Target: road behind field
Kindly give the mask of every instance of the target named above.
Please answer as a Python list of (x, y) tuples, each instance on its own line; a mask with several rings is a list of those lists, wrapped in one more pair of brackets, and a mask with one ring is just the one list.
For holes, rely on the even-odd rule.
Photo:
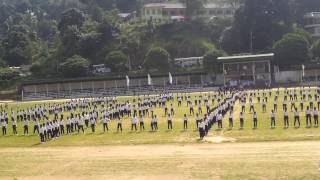
[(0, 179), (94, 179), (188, 179), (295, 179), (320, 179), (320, 142), (316, 141), (307, 141), (305, 142), (275, 142), (253, 143), (239, 143), (172, 145), (101, 146), (83, 147), (51, 147), (29, 148), (0, 148)]

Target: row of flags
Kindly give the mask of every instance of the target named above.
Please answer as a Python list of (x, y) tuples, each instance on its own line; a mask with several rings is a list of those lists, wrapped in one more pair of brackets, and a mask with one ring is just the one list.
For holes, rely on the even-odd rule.
[[(151, 86), (152, 84), (152, 79), (149, 73), (147, 77), (148, 79), (148, 85)], [(169, 71), (169, 84), (173, 84), (173, 78), (171, 73)], [(128, 75), (126, 75), (127, 87), (131, 86), (130, 85), (130, 79)]]

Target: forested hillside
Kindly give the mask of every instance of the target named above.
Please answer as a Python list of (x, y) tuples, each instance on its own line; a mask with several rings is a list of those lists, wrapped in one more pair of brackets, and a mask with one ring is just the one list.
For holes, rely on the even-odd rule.
[[(105, 64), (115, 72), (154, 70), (162, 71), (164, 68), (157, 68), (159, 64), (147, 62), (153, 60), (147, 58), (150, 53), (154, 53), (152, 57), (165, 57), (168, 53), (168, 68), (175, 69), (170, 60), (179, 57), (202, 56), (206, 54), (210, 57), (215, 57), (214, 54), (225, 55), (223, 54), (269, 52), (274, 50), (276, 42), (281, 40), (284, 34), (290, 33), (299, 34), (306, 42), (308, 57), (312, 58), (317, 55), (320, 43), (311, 38), (308, 33), (302, 30), (303, 24), (303, 15), (307, 12), (320, 10), (320, 0), (272, 0), (268, 1), (254, 0), (222, 0), (231, 3), (242, 3), (243, 5), (237, 12), (234, 18), (224, 18), (212, 19), (195, 18), (184, 21), (166, 21), (156, 22), (139, 19), (140, 10), (143, 4), (150, 2), (168, 2), (159, 0), (14, 0), (0, 0), (0, 67), (27, 65), (32, 65), (31, 71), (34, 78), (66, 77), (76, 77), (88, 75), (88, 68), (94, 64)], [(128, 21), (123, 20), (118, 14), (136, 12), (137, 17)], [(192, 3), (188, 3), (190, 0), (182, 0), (178, 2), (185, 3), (193, 8), (200, 8)], [(210, 1), (199, 0), (191, 0), (201, 4)], [(213, 63), (214, 59), (206, 59), (209, 63)]]

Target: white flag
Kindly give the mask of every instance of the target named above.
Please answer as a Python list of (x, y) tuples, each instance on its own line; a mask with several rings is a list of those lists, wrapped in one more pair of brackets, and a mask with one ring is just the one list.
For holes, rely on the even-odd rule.
[(150, 74), (148, 74), (148, 85), (151, 86), (152, 84), (152, 80)]
[(131, 86), (130, 85), (130, 80), (128, 76), (126, 74), (127, 87)]
[(173, 79), (171, 73), (169, 71), (169, 82), (172, 86), (173, 82)]

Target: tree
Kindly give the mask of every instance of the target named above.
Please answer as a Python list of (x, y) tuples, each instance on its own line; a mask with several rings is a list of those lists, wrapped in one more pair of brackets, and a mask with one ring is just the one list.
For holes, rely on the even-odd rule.
[(207, 0), (183, 0), (181, 1), (185, 4), (186, 8), (186, 15), (187, 19), (192, 19), (192, 18), (197, 16), (199, 12), (203, 9), (207, 2)]
[(6, 61), (6, 63), (10, 66), (14, 66), (27, 65), (31, 63), (32, 59), (32, 55), (30, 51), (30, 50), (22, 48), (17, 47), (17, 48), (10, 49), (8, 52), (7, 51), (4, 57)]
[(10, 68), (0, 68), (0, 80), (12, 80), (18, 77), (19, 76), (19, 72), (17, 70)]
[(89, 61), (78, 55), (75, 55), (70, 58), (69, 58), (63, 63), (61, 63), (61, 72), (63, 76), (68, 77), (82, 77), (88, 74), (89, 66), (90, 65)]
[(145, 68), (148, 70), (155, 69), (161, 71), (168, 71), (170, 66), (169, 64), (169, 60), (170, 56), (168, 52), (164, 49), (160, 47), (154, 47), (150, 49), (146, 55)]
[(68, 26), (64, 33), (61, 36), (62, 47), (61, 51), (65, 57), (70, 57), (76, 54), (79, 48), (79, 42), (81, 37), (81, 33), (79, 28), (76, 26)]
[(229, 35), (223, 35), (222, 44), (225, 51), (232, 53), (247, 52), (259, 52), (268, 50), (272, 48), (274, 42), (280, 39), (285, 34), (292, 31), (292, 16), (288, 0), (267, 0), (263, 1), (259, 0), (246, 0), (243, 6), (238, 9), (235, 15), (235, 19), (233, 23), (232, 28), (225, 32)]
[(221, 63), (218, 62), (217, 58), (222, 56), (225, 54), (221, 51), (216, 49), (212, 49), (214, 50), (209, 51), (204, 55), (203, 60), (203, 65), (205, 69), (212, 71), (216, 73), (221, 73), (222, 67), (221, 68)]
[(318, 60), (320, 60), (320, 40), (316, 41), (313, 45), (312, 49), (313, 57)]
[(15, 26), (15, 28), (11, 31), (9, 33), (6, 37), (2, 42), (4, 53), (3, 59), (5, 60), (8, 65), (13, 66), (19, 66), (23, 64), (28, 64), (32, 61), (31, 46), (31, 42), (28, 34), (22, 30), (20, 30), (24, 28), (19, 29), (18, 27), (23, 27), (21, 26)]
[(280, 66), (280, 67), (294, 65), (300, 65), (306, 63), (309, 59), (310, 61), (310, 55), (308, 43), (306, 39), (302, 36), (298, 34), (292, 33), (290, 33), (285, 35), (284, 34), (283, 38), (275, 43), (274, 48), (275, 55), (274, 59), (274, 63)]
[(48, 74), (47, 68), (45, 68), (44, 64), (40, 62), (37, 62), (33, 63), (30, 69), (30, 71), (34, 77), (42, 77), (42, 78), (46, 76), (46, 74)]
[(6, 62), (0, 58), (0, 67), (6, 67)]
[(304, 38), (305, 38), (305, 39), (308, 43), (310, 45), (314, 44), (313, 43), (313, 39), (312, 35), (308, 32), (301, 28), (295, 28), (294, 31), (294, 33), (299, 35)]
[(128, 57), (121, 51), (112, 51), (106, 56), (106, 60), (105, 62), (106, 66), (111, 68), (113, 72), (123, 72), (128, 71)]
[(73, 9), (68, 9), (68, 10), (62, 13), (60, 21), (58, 26), (60, 31), (63, 33), (67, 28), (69, 26), (75, 26), (79, 28), (82, 27), (83, 24), (85, 20), (84, 14), (79, 10), (75, 8), (71, 8)]

